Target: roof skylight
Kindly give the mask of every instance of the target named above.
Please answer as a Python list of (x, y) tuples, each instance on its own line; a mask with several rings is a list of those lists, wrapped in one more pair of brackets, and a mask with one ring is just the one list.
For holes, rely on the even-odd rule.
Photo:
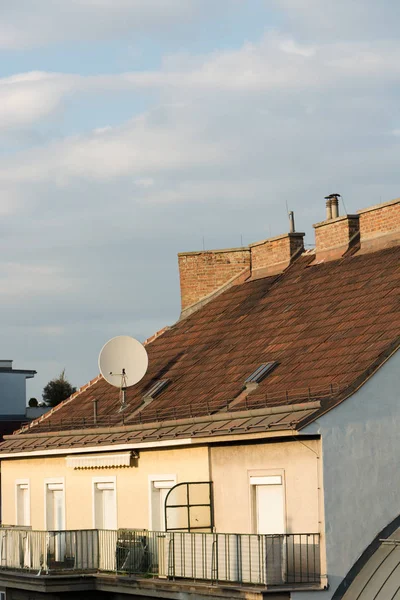
[(275, 361), (271, 361), (273, 362), (263, 363), (245, 380), (245, 384), (254, 383), (260, 383), (266, 376), (269, 373), (275, 368), (278, 363)]
[(164, 379), (157, 381), (143, 396), (145, 400), (151, 400), (153, 399), (160, 394), (165, 387), (170, 383), (170, 379)]

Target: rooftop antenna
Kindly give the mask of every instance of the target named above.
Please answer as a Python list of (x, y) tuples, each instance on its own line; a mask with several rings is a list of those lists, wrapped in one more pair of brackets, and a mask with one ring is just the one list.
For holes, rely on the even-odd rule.
[(98, 363), (101, 374), (106, 381), (115, 387), (120, 388), (120, 411), (122, 411), (127, 407), (126, 398), (126, 389), (136, 384), (143, 378), (147, 370), (148, 364), (148, 355), (143, 345), (137, 340), (129, 336), (118, 336), (109, 340), (103, 347), (99, 355)]
[(294, 233), (295, 231), (294, 211), (289, 211), (288, 203), (286, 199), (285, 198), (286, 210), (287, 214), (289, 218), (289, 229), (290, 233)]

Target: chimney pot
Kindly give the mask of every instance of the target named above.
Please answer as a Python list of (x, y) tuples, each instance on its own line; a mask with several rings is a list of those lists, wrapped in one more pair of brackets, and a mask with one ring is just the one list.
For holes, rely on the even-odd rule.
[(289, 213), (289, 217), (290, 233), (294, 233), (295, 232), (295, 228), (294, 213), (295, 212), (291, 211)]
[(332, 218), (332, 204), (331, 199), (330, 197), (326, 199), (326, 220), (331, 220)]
[(333, 196), (331, 200), (332, 218), (334, 219), (339, 217), (339, 203), (338, 196), (336, 195), (334, 196)]

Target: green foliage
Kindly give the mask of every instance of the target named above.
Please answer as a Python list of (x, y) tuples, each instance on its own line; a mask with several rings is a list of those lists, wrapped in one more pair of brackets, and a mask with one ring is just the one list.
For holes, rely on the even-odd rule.
[(42, 395), (44, 401), (46, 405), (54, 407), (67, 398), (76, 391), (76, 388), (71, 385), (69, 381), (65, 377), (65, 368), (58, 377), (52, 380), (44, 387)]

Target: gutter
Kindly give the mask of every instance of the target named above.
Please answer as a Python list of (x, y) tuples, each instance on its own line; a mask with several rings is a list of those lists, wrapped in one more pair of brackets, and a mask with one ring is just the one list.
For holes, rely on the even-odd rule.
[(0, 454), (0, 461), (7, 459), (13, 459), (39, 457), (46, 456), (62, 456), (74, 454), (91, 454), (107, 452), (113, 452), (133, 450), (137, 451), (149, 449), (157, 449), (186, 446), (195, 446), (213, 443), (222, 443), (234, 441), (238, 442), (252, 440), (258, 440), (285, 437), (287, 437), (291, 431), (291, 437), (300, 435), (297, 431), (289, 428), (276, 431), (269, 431), (244, 434), (211, 436), (200, 438), (187, 438), (150, 442), (143, 442), (90, 447), (91, 446), (84, 446), (73, 448), (46, 449), (20, 452), (16, 452)]

